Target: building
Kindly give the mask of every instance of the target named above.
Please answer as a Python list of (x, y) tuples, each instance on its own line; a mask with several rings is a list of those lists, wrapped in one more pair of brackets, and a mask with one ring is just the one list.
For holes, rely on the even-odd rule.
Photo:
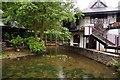
[[(71, 30), (72, 34), (72, 37), (70, 42), (70, 46), (78, 46), (78, 47), (94, 49), (104, 51), (108, 51), (113, 52), (120, 53), (120, 5), (117, 5), (119, 6), (114, 8), (113, 8), (106, 5), (106, 3), (102, 0), (91, 0), (91, 1), (88, 8), (87, 8), (82, 11), (85, 16), (78, 22), (80, 22), (79, 26), (78, 24), (76, 30)], [(120, 4), (120, 1), (119, 3), (117, 4)]]
[[(14, 26), (14, 22), (12, 22), (12, 21), (7, 24), (5, 24), (4, 25), (2, 16), (0, 18), (0, 35), (1, 33), (0, 40), (0, 44), (3, 45), (8, 46), (6, 47), (10, 46), (10, 40), (18, 35), (21, 35), (19, 36), (24, 37), (24, 34), (28, 35), (27, 34), (27, 30), (23, 25), (22, 27)], [(3, 11), (2, 10), (1, 8), (0, 10), (0, 15), (2, 15)]]

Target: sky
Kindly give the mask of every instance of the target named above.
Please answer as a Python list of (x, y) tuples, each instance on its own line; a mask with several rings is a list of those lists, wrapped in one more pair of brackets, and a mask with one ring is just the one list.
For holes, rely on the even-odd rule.
[[(89, 3), (91, 0), (76, 0), (77, 2), (78, 7), (82, 10), (88, 7)], [(115, 7), (119, 6), (118, 5), (118, 3), (120, 0), (104, 0), (108, 6)]]

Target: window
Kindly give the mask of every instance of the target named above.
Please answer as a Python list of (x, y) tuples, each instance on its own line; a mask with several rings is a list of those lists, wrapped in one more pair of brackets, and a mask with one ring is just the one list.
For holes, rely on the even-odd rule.
[(72, 42), (76, 43), (80, 43), (80, 37), (77, 33), (76, 35), (74, 35), (73, 39), (74, 37), (74, 41)]
[(92, 19), (94, 18), (90, 19), (90, 24), (94, 24), (94, 19)]

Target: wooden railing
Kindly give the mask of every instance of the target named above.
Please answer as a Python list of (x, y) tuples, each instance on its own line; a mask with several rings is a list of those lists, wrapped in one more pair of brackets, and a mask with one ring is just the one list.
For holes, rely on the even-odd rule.
[(116, 29), (120, 28), (120, 22), (115, 22), (113, 23), (112, 23), (108, 25), (108, 29)]
[(113, 34), (107, 34), (107, 39), (112, 42), (117, 46), (117, 45), (120, 46), (120, 42), (119, 44), (120, 40), (120, 36)]

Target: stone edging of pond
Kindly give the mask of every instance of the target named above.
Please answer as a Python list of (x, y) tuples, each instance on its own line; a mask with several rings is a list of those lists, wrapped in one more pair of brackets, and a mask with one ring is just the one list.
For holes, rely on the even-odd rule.
[(37, 54), (27, 54), (23, 55), (16, 56), (6, 57), (2, 58), (4, 57), (0, 57), (0, 60), (5, 59), (14, 59), (22, 57), (35, 55)]
[(62, 45), (64, 46), (60, 46), (60, 48), (65, 49), (71, 51), (73, 51), (77, 53), (87, 57), (94, 60), (102, 63), (107, 65), (107, 64), (115, 62), (120, 62), (120, 55), (110, 53), (99, 51), (96, 50), (83, 48), (71, 46), (66, 46)]

